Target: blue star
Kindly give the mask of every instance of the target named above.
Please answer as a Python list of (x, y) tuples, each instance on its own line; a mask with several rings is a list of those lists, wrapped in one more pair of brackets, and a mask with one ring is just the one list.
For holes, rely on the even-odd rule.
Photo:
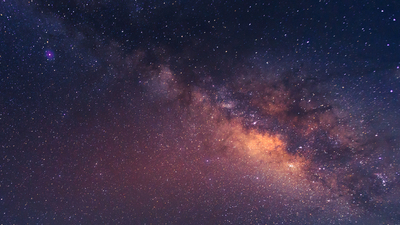
[(50, 50), (46, 50), (45, 52), (45, 56), (47, 59), (48, 60), (54, 60), (55, 59), (55, 55), (54, 52)]

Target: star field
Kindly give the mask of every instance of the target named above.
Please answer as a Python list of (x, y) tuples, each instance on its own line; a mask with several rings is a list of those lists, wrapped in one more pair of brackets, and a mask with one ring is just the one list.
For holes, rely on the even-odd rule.
[(1, 153), (0, 176), (0, 224), (305, 224), (400, 224), (400, 138), (399, 133), (400, 53), (399, 28), (400, 4), (393, 1), (227, 1), (55, 1), (45, 0), (5, 1), (0, 5), (0, 141)]

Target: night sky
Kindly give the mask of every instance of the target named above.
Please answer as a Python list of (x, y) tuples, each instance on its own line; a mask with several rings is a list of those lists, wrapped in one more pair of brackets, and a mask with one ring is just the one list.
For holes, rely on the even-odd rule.
[(0, 5), (0, 224), (307, 224), (400, 224), (400, 1), (325, 0), (274, 1), (204, 0), (151, 1), (133, 0), (1, 0)]

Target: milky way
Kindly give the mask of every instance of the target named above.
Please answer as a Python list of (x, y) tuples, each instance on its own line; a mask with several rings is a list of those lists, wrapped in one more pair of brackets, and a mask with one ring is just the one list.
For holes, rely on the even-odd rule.
[(10, 224), (318, 224), (400, 224), (399, 111), (400, 43), (397, 37), (397, 22), (400, 6), (393, 3), (356, 3), (321, 1), (304, 1), (297, 3), (251, 1), (247, 2), (121, 1), (41, 1), (35, 2), (3, 1), (0, 33), (4, 38), (1, 44), (1, 140), (2, 155), (0, 186), (1, 223)]

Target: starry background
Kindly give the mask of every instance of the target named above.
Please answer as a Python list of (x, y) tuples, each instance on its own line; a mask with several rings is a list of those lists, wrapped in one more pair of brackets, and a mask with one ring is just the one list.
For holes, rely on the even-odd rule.
[(181, 1), (73, 0), (69, 1), (31, 0), (3, 0), (0, 6), (0, 124), (1, 131), (0, 198), (0, 220), (2, 224), (302, 224), (400, 224), (400, 105), (398, 101), (400, 90), (400, 4), (396, 1), (340, 1), (318, 0), (284, 1)]

